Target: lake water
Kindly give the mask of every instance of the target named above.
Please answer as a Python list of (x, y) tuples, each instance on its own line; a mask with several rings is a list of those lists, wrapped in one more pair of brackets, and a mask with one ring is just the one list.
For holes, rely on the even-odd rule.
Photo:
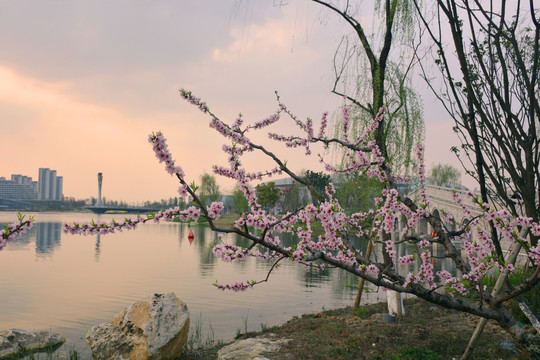
[[(91, 358), (91, 353), (86, 343), (85, 334), (94, 325), (111, 320), (113, 316), (134, 302), (155, 293), (174, 292), (189, 307), (192, 329), (198, 321), (202, 324), (203, 337), (209, 336), (213, 332), (215, 338), (227, 341), (232, 340), (239, 329), (260, 330), (262, 324), (268, 326), (279, 325), (294, 316), (353, 304), (356, 291), (347, 285), (357, 285), (356, 278), (340, 270), (315, 271), (284, 261), (279, 269), (272, 274), (269, 282), (241, 293), (222, 292), (211, 285), (217, 280), (222, 284), (239, 280), (263, 280), (272, 264), (249, 259), (242, 263), (225, 263), (214, 257), (210, 247), (218, 238), (207, 226), (199, 225), (191, 226), (196, 238), (191, 245), (188, 241), (189, 228), (183, 223), (148, 223), (135, 230), (100, 236), (84, 236), (63, 234), (62, 223), (83, 222), (93, 219), (109, 221), (113, 218), (123, 220), (122, 216), (104, 215), (98, 216), (88, 213), (35, 213), (36, 224), (30, 232), (10, 243), (0, 253), (0, 329), (15, 328), (36, 328), (57, 332), (69, 339), (63, 349), (75, 349), (85, 358)], [(381, 301), (386, 299), (385, 293), (365, 293), (362, 301)], [(16, 213), (0, 212), (0, 224), (16, 220)], [(235, 241), (235, 235), (225, 235), (224, 240), (228, 242)]]

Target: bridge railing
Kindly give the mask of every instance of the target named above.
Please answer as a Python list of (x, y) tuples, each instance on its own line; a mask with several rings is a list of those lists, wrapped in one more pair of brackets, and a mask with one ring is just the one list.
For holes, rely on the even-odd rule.
[[(452, 188), (434, 185), (426, 185), (426, 193), (429, 199), (437, 201), (441, 205), (447, 205), (454, 209), (458, 206), (453, 196), (455, 192), (461, 199), (462, 199), (463, 203), (467, 208), (473, 212), (479, 212), (479, 206), (473, 202), (468, 195), (468, 191), (466, 190)], [(446, 208), (445, 208), (445, 210), (451, 210)], [(448, 211), (451, 213), (453, 211)]]

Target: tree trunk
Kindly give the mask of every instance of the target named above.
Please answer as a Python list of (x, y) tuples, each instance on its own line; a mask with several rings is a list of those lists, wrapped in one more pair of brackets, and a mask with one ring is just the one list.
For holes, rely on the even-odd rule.
[(532, 359), (540, 359), (540, 340), (538, 337), (522, 328), (516, 321), (511, 321), (510, 323), (498, 322), (503, 328), (505, 330), (512, 335), (518, 345), (525, 350)]

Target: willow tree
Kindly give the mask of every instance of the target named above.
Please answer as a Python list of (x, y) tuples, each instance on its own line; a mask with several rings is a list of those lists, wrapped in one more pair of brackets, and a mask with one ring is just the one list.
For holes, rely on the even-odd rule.
[(211, 203), (219, 200), (221, 196), (219, 186), (217, 183), (215, 176), (207, 173), (204, 173), (200, 178), (200, 182), (201, 184), (199, 188), (199, 193), (202, 200), (205, 205), (207, 205)]
[(461, 174), (459, 170), (451, 165), (439, 163), (432, 168), (429, 175), (431, 179), (436, 185), (443, 186), (448, 183), (460, 183)]
[(375, 136), (384, 155), (388, 157), (396, 173), (408, 174), (414, 164), (413, 146), (423, 139), (424, 131), (421, 99), (411, 86), (410, 74), (414, 61), (414, 52), (412, 48), (416, 37), (415, 30), (414, 10), (406, 0), (377, 0), (373, 12), (373, 23), (361, 23), (361, 10), (366, 8), (361, 1), (353, 3), (349, 1), (334, 3), (312, 0), (329, 8), (346, 20), (354, 30), (353, 34), (343, 38), (334, 58), (335, 79), (332, 92), (345, 98), (354, 104), (350, 109), (351, 126), (346, 129), (337, 122), (336, 127), (336, 136), (354, 140), (358, 138), (383, 105), (386, 109), (386, 115), (378, 130), (383, 136)]

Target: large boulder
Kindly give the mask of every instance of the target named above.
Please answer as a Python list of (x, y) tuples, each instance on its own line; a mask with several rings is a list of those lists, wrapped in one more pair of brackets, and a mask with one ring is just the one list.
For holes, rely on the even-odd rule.
[(9, 329), (0, 331), (0, 359), (23, 356), (30, 353), (50, 350), (54, 350), (66, 341), (66, 339), (57, 334), (35, 329)]
[(187, 340), (189, 328), (189, 314), (186, 304), (177, 298), (173, 292), (168, 294), (156, 294), (133, 304), (115, 316), (111, 322), (98, 325), (89, 330), (86, 337), (92, 351), (94, 359), (101, 360), (127, 359), (132, 360), (161, 359), (174, 359), (181, 356), (183, 346)]

